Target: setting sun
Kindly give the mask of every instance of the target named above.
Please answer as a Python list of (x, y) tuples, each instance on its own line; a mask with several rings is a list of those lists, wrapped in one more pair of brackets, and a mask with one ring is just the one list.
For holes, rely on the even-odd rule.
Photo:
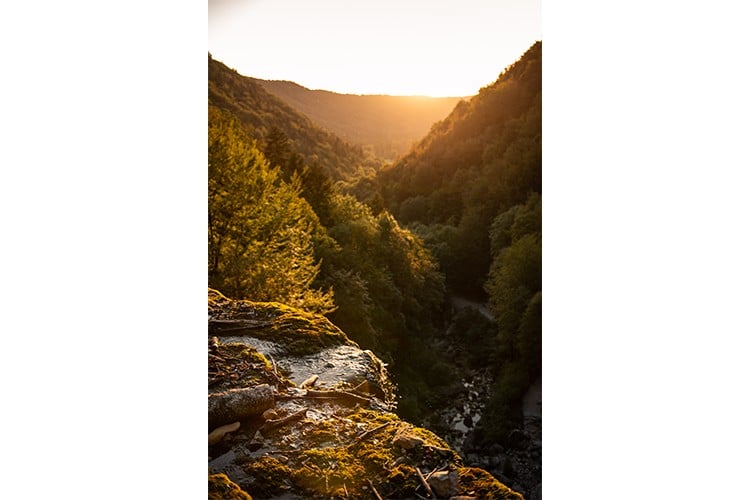
[(444, 96), (468, 96), (476, 94), (480, 88), (492, 82), (505, 67), (511, 64), (536, 40), (541, 39), (540, 2), (471, 0), (462, 2), (385, 1), (352, 3), (341, 0), (326, 0), (316, 3), (290, 0), (254, 1), (209, 0), (208, 48), (214, 57), (245, 75), (266, 79), (293, 81), (308, 88), (329, 90), (341, 93)]

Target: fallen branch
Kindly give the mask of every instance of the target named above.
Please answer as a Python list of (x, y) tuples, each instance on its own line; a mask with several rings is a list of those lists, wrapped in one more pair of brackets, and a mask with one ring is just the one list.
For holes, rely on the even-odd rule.
[(298, 420), (300, 420), (306, 416), (307, 409), (303, 409), (299, 411), (282, 418), (273, 420), (268, 420), (260, 427), (259, 431), (265, 435), (265, 433), (272, 430), (283, 426)]
[(272, 386), (265, 384), (247, 388), (231, 389), (226, 391), (209, 394), (208, 399), (209, 428), (215, 428), (228, 423), (239, 421), (261, 414), (267, 409), (274, 406), (274, 398)]
[(276, 376), (278, 379), (279, 377), (279, 376), (276, 363), (272, 356), (269, 354), (268, 356), (272, 362), (273, 372)]
[(427, 482), (421, 471), (419, 467), (415, 467), (417, 473), (419, 478), (423, 485), (427, 490), (427, 491), (432, 498), (437, 498), (434, 494), (431, 488)]
[(209, 322), (209, 332), (216, 334), (223, 334), (227, 332), (236, 332), (246, 330), (255, 330), (270, 327), (274, 323), (266, 322), (255, 322), (247, 320), (213, 320)]
[(370, 487), (378, 500), (383, 500), (381, 496), (370, 479), (368, 479), (368, 482)]

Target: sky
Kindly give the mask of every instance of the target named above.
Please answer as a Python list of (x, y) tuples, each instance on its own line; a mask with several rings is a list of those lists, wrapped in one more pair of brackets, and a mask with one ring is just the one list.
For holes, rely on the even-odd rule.
[(265, 79), (293, 81), (308, 88), (334, 91), (339, 93), (446, 96), (468, 96), (476, 94), (480, 88), (494, 82), (503, 69), (518, 59), (537, 40), (541, 40), (541, 0), (376, 0), (208, 0), (208, 50), (213, 57), (244, 75)]

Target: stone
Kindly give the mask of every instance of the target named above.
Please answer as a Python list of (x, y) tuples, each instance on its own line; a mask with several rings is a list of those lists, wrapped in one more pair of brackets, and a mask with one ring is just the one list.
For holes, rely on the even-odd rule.
[(392, 444), (400, 447), (404, 449), (411, 449), (415, 447), (423, 444), (423, 439), (413, 435), (407, 433), (402, 431), (397, 433), (392, 440)]
[(438, 497), (450, 497), (458, 493), (458, 474), (454, 471), (449, 472), (447, 471), (441, 471), (433, 474), (429, 477), (428, 482), (430, 486)]

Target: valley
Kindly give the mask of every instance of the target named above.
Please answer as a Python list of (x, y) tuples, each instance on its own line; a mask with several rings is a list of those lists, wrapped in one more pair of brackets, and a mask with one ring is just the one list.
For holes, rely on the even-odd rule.
[[(430, 430), (460, 455), (462, 466), (480, 468), (527, 499), (541, 499), (541, 41), (537, 43), (473, 97), (424, 101), (376, 96), (348, 96), (306, 89), (291, 82), (264, 81), (241, 75), (209, 56), (209, 287), (229, 299), (282, 304), (311, 315), (310, 324), (323, 327), (323, 317), (384, 366), (393, 382), (393, 409), (401, 420)], [(315, 375), (326, 387), (352, 382), (368, 363), (352, 347), (334, 346), (309, 358), (285, 356), (278, 364), (292, 387)], [(280, 352), (268, 339), (249, 339), (223, 335), (220, 341), (254, 350), (271, 360)], [(289, 331), (298, 336), (313, 331), (301, 321)]]

